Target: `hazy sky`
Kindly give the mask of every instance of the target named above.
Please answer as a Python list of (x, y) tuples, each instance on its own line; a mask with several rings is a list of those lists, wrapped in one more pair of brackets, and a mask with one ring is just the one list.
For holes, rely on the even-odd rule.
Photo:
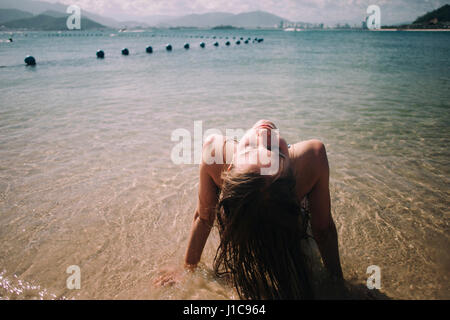
[(364, 19), (365, 11), (370, 4), (380, 5), (382, 17), (382, 24), (412, 21), (418, 16), (450, 2), (443, 0), (46, 0), (50, 2), (58, 2), (66, 4), (77, 4), (83, 9), (96, 13), (122, 20), (134, 19), (138, 17), (157, 15), (182, 15), (194, 13), (202, 13), (218, 11), (236, 13), (259, 10), (267, 11), (293, 21), (318, 22), (332, 23), (341, 22), (359, 23)]

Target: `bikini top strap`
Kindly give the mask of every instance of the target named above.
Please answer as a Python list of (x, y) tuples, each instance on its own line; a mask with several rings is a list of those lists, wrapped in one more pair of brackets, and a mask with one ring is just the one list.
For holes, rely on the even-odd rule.
[[(224, 160), (225, 164), (227, 164), (226, 153), (226, 145), (229, 140), (231, 140), (237, 143), (238, 143), (238, 140), (236, 138), (226, 137), (224, 142), (223, 151), (223, 155), (225, 159)], [(231, 169), (234, 158), (234, 153), (231, 161), (228, 165), (227, 171), (230, 171)]]

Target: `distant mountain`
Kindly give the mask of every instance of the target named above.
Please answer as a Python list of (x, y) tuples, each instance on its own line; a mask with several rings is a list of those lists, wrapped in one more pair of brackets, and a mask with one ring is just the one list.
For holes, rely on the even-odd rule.
[[(68, 15), (60, 17), (56, 17), (56, 15), (62, 15), (57, 12), (49, 12), (52, 15), (42, 14), (28, 18), (15, 20), (3, 23), (2, 25), (9, 29), (15, 29), (38, 30), (50, 31), (57, 30), (67, 30), (66, 22)], [(106, 27), (86, 18), (81, 19), (81, 30), (96, 29), (102, 29)]]
[(155, 26), (165, 21), (171, 20), (179, 17), (175, 16), (161, 15), (150, 15), (152, 16), (136, 17), (131, 18), (128, 20), (133, 20), (146, 23), (147, 25), (151, 26)]
[(408, 25), (412, 23), (412, 21), (402, 21), (404, 22), (400, 22), (393, 24), (391, 25), (393, 26), (397, 26)]
[(11, 9), (17, 9), (22, 11), (29, 12), (35, 15), (41, 14), (43, 12), (49, 10), (63, 12), (65, 12), (68, 6), (67, 5), (63, 5), (59, 3), (53, 3), (36, 1), (26, 0), (0, 0), (0, 8)]
[(412, 24), (408, 23), (399, 25), (387, 26), (383, 26), (383, 28), (413, 29), (450, 29), (450, 5), (447, 4), (433, 11), (427, 13), (417, 18)]
[(450, 22), (450, 5), (448, 4), (447, 4), (431, 12), (429, 12), (424, 15), (417, 18), (413, 23), (414, 24), (437, 24), (441, 23)]
[(193, 14), (173, 19), (166, 20), (159, 24), (159, 26), (170, 27), (199, 27), (197, 28), (213, 27), (221, 25), (228, 25), (236, 27), (254, 28), (259, 27), (272, 27), (280, 24), (281, 21), (289, 22), (288, 20), (278, 16), (262, 11), (256, 11), (254, 12), (250, 12), (238, 14), (235, 14), (219, 12), (202, 14)]
[(143, 22), (137, 21), (122, 21), (120, 22), (120, 26), (121, 28), (136, 29), (144, 29), (149, 28), (151, 27), (147, 24)]
[(15, 9), (0, 9), (0, 25), (6, 22), (15, 20), (29, 18), (33, 16), (31, 13)]
[(270, 13), (262, 11), (257, 11), (253, 12), (250, 12), (238, 14), (230, 18), (227, 24), (234, 26), (241, 27), (249, 28), (254, 27), (273, 27), (280, 24), (281, 21), (289, 22), (288, 20)]
[[(125, 21), (121, 22), (107, 17), (103, 17), (89, 12), (82, 9), (81, 13), (82, 21), (86, 18), (102, 25), (112, 28), (121, 28), (125, 27), (129, 28), (155, 26), (162, 27), (192, 27), (205, 28), (223, 25), (230, 25), (236, 27), (252, 28), (263, 27), (272, 27), (280, 24), (281, 21), (290, 22), (286, 19), (266, 12), (259, 11), (236, 14), (221, 12), (217, 12), (202, 14), (192, 14), (180, 17), (176, 17), (160, 15), (141, 17), (130, 15), (122, 17)], [(0, 0), (0, 8), (5, 9), (13, 9), (27, 12), (36, 15), (43, 15), (57, 18), (56, 13), (63, 14), (67, 17), (66, 12), (68, 5), (57, 3), (51, 3), (43, 1), (21, 0)], [(18, 16), (13, 19), (4, 21), (9, 21), (23, 19), (32, 17), (28, 16)], [(43, 23), (45, 19), (41, 18), (39, 20)], [(34, 23), (41, 24), (36, 19)], [(86, 24), (90, 24), (88, 20)]]
[(234, 16), (234, 15), (230, 13), (214, 12), (215, 13), (197, 14), (192, 14), (176, 18), (161, 21), (159, 25), (171, 27), (209, 27), (226, 24), (226, 20)]
[(47, 10), (39, 14), (42, 15), (44, 15), (56, 18), (66, 18), (66, 20), (69, 15), (69, 14), (57, 11), (51, 10)]
[[(7, 9), (15, 9), (31, 13), (35, 15), (41, 14), (47, 11), (57, 12), (66, 14), (66, 12), (68, 5), (57, 3), (51, 3), (43, 1), (19, 0), (0, 0), (0, 8)], [(82, 17), (81, 22), (85, 18), (87, 18), (105, 26), (113, 28), (118, 28), (122, 25), (117, 21), (113, 19), (104, 17), (82, 10)]]

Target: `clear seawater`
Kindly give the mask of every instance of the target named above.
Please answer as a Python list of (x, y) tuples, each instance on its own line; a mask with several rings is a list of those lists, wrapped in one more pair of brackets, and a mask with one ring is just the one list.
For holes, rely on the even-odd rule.
[[(197, 197), (198, 165), (175, 165), (170, 159), (173, 129), (182, 128), (194, 133), (194, 121), (202, 121), (203, 129), (247, 129), (260, 118), (274, 120), (289, 143), (315, 138), (324, 141), (328, 153), (331, 171), (332, 213), (337, 226), (344, 277), (356, 286), (366, 286), (367, 266), (378, 265), (381, 271), (381, 293), (392, 299), (449, 299), (450, 256), (449, 252), (450, 38), (450, 32), (388, 32), (320, 31), (294, 32), (251, 30), (161, 30), (141, 33), (94, 32), (64, 33), (43, 32), (13, 33), (14, 43), (5, 42), (12, 34), (0, 32), (0, 271), (0, 297), (8, 299), (70, 298), (101, 299), (237, 299), (235, 291), (212, 275), (212, 262), (218, 242), (217, 231), (213, 231), (204, 251), (200, 270), (175, 287), (153, 288), (152, 281), (164, 267), (182, 264)], [(81, 270), (81, 290), (68, 290), (66, 268), (77, 264)], [(232, 37), (264, 38), (264, 42), (236, 45)], [(26, 67), (22, 59), (31, 54), (37, 59), (37, 67)], [(105, 60), (95, 59), (98, 48), (105, 50)], [(173, 52), (165, 52), (165, 43), (173, 44)], [(119, 53), (125, 46), (131, 54), (125, 57)], [(147, 45), (153, 46), (154, 54), (144, 52)], [(231, 47), (224, 46), (225, 38), (230, 37)], [(191, 43), (191, 50), (182, 49), (185, 42)], [(201, 40), (207, 44), (205, 50), (198, 47)]]

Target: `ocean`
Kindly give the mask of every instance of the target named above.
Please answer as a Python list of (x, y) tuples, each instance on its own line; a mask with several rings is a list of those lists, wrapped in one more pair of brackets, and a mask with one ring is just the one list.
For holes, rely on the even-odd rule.
[[(194, 135), (194, 123), (201, 124), (203, 130), (249, 129), (259, 118), (273, 120), (288, 143), (316, 138), (325, 143), (329, 158), (332, 214), (337, 227), (344, 278), (355, 287), (366, 287), (368, 266), (379, 266), (381, 274), (381, 294), (390, 299), (449, 299), (450, 243), (449, 233), (450, 131), (450, 32), (293, 31), (237, 30), (160, 30), (149, 32), (46, 32), (0, 33), (0, 261), (0, 299), (239, 299), (233, 288), (213, 275), (212, 263), (218, 243), (217, 230), (213, 230), (205, 248), (199, 270), (175, 286), (156, 288), (151, 283), (164, 268), (182, 265), (197, 198), (198, 164), (173, 164), (170, 154), (176, 143), (170, 138), (175, 129), (185, 129)], [(80, 289), (69, 289), (67, 268), (78, 265), (81, 276)], [(26, 67), (23, 60), (29, 54), (37, 59), (36, 67)], [(234, 43), (239, 38), (264, 38), (264, 42)], [(105, 59), (96, 59), (97, 49), (105, 50)], [(129, 48), (130, 56), (120, 55), (123, 47)], [(154, 52), (148, 55), (144, 49), (151, 44)], [(167, 43), (172, 43), (173, 52), (164, 50)], [(185, 42), (190, 43), (189, 51), (182, 48)]]

